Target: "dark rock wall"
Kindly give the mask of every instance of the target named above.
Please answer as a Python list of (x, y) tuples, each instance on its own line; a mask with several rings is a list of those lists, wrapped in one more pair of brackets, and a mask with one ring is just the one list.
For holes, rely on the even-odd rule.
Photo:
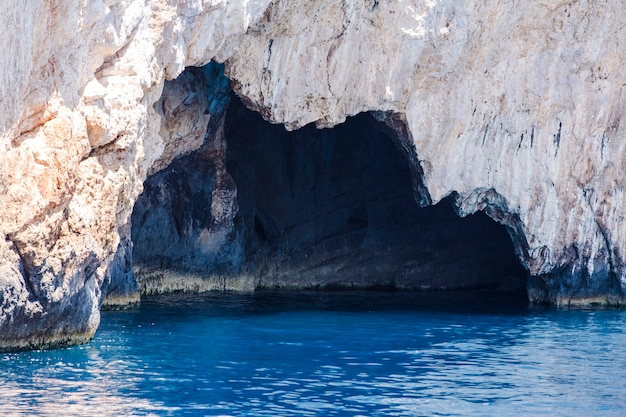
[(113, 310), (130, 308), (139, 304), (140, 300), (140, 292), (133, 271), (132, 258), (133, 244), (129, 235), (129, 231), (125, 231), (114, 257), (106, 273), (101, 288), (102, 292), (105, 296), (101, 298), (101, 309)]
[(259, 288), (361, 288), (384, 287), (419, 289), (484, 289), (525, 290), (526, 274), (517, 261), (506, 229), (481, 213), (459, 219), (448, 198), (435, 206), (419, 207), (415, 198), (420, 198), (411, 175), (410, 156), (400, 140), (391, 130), (368, 114), (361, 114), (332, 129), (321, 130), (308, 126), (290, 133), (281, 126), (267, 124), (259, 115), (247, 110), (235, 99), (226, 117), (225, 134), (227, 141), (227, 168), (237, 184), (241, 220), (244, 224), (246, 259), (253, 264)]
[[(155, 172), (144, 182), (144, 191), (136, 203), (131, 220), (132, 226), (132, 254), (126, 251), (113, 262), (115, 276), (105, 281), (107, 297), (103, 306), (116, 305), (124, 294), (117, 290), (128, 288), (129, 275), (134, 284), (136, 275), (139, 290), (144, 293), (154, 293), (174, 291), (203, 291), (213, 289), (225, 289), (222, 274), (241, 276), (243, 264), (241, 240), (231, 222), (237, 211), (235, 185), (225, 169), (225, 144), (223, 134), (224, 116), (230, 100), (231, 91), (221, 65), (213, 62), (201, 68), (189, 68), (175, 80), (166, 82), (161, 99), (154, 106), (163, 118), (161, 133), (165, 146), (163, 155), (152, 168)], [(131, 274), (120, 274), (127, 264), (133, 264)]]
[(244, 274), (245, 261), (242, 248), (243, 243), (242, 230), (233, 221), (237, 213), (236, 190), (235, 184), (223, 167), (224, 155), (220, 132), (212, 131), (209, 141), (198, 151), (176, 160), (166, 169), (149, 177), (145, 184), (144, 192), (139, 198), (132, 216), (134, 251), (134, 269), (143, 292), (152, 293), (175, 291), (200, 291), (218, 289), (238, 289), (225, 286), (224, 280), (226, 276), (237, 278)]

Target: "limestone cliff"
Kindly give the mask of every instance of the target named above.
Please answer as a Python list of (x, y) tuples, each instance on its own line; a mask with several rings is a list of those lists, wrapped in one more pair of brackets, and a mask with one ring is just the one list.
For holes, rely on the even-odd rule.
[(529, 2), (515, 5), (498, 1), (474, 2), (401, 0), (396, 2), (362, 1), (301, 1), (29, 0), (0, 6), (4, 58), (0, 66), (0, 193), (0, 301), (1, 348), (22, 348), (73, 343), (90, 338), (98, 325), (101, 290), (121, 241), (128, 238), (130, 213), (148, 174), (203, 143), (196, 140), (174, 148), (166, 143), (178, 137), (162, 133), (162, 112), (153, 106), (161, 97), (165, 79), (175, 79), (187, 66), (200, 66), (213, 59), (226, 64), (226, 72), (238, 94), (267, 119), (294, 129), (311, 122), (326, 127), (343, 122), (347, 116), (370, 110), (404, 122), (405, 135), (415, 146), (424, 183), (433, 204), (450, 195), (461, 216), (481, 210), (508, 227), (519, 258), (533, 276), (529, 289), (530, 299), (555, 303), (624, 303), (626, 284), (626, 229), (624, 218), (626, 79), (626, 22), (621, 2)]
[(204, 63), (218, 55), (230, 38), (244, 34), (252, 21), (263, 15), (266, 5), (256, 2), (176, 2), (133, 0), (30, 0), (25, 2), (4, 4), (0, 9), (0, 23), (5, 30), (1, 36), (5, 59), (0, 66), (0, 129), (2, 133), (0, 156), (0, 231), (5, 237), (0, 244), (1, 273), (0, 278), (0, 348), (22, 348), (73, 343), (91, 338), (98, 325), (101, 288), (122, 237), (126, 236), (132, 208), (149, 170), (168, 148), (159, 134), (162, 119), (152, 105), (160, 98), (164, 80), (175, 78), (186, 66)]

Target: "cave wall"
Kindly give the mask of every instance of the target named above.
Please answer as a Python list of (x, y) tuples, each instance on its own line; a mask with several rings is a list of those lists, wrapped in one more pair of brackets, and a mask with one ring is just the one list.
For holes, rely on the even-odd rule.
[[(230, 92), (220, 66), (219, 81), (225, 88), (224, 102), (220, 103), (219, 112), (211, 112), (212, 122), (207, 125), (206, 135), (190, 134), (202, 141), (202, 145), (189, 155), (177, 158), (166, 168), (148, 177), (144, 185), (144, 192), (139, 196), (132, 217), (133, 264), (141, 292), (149, 294), (177, 291), (201, 292), (210, 290), (251, 289), (245, 271), (242, 230), (234, 221), (239, 209), (237, 201), (237, 188), (226, 167), (226, 141), (224, 135), (224, 118)], [(215, 103), (214, 97), (200, 94), (200, 98), (209, 106)], [(200, 77), (199, 82), (209, 82), (217, 80)]]

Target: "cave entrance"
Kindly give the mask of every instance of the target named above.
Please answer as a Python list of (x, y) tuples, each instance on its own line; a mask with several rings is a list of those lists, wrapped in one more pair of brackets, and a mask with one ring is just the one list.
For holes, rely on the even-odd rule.
[(233, 95), (226, 116), (210, 126), (207, 142), (199, 150), (173, 161), (169, 167), (149, 177), (132, 215), (133, 262), (136, 278), (144, 293), (180, 291), (286, 289), (495, 290), (525, 294), (527, 274), (518, 261), (506, 229), (481, 212), (462, 218), (458, 217), (450, 198), (432, 206), (420, 207), (417, 201), (427, 199), (419, 174), (415, 152), (395, 131), (369, 114), (360, 114), (331, 129), (317, 129), (311, 125), (289, 133), (283, 126), (269, 124), (258, 114), (248, 109)]
[(506, 229), (481, 212), (462, 218), (457, 215), (450, 197), (433, 206), (420, 207), (416, 200), (425, 200), (420, 178), (414, 178), (416, 171), (414, 150), (406, 146), (396, 132), (367, 113), (360, 114), (331, 129), (318, 129), (311, 125), (290, 133), (281, 126), (268, 124), (260, 115), (245, 108), (238, 99), (234, 99), (226, 117), (227, 169), (237, 185), (239, 206), (238, 221), (243, 223), (246, 258), (254, 261), (258, 269), (258, 288), (366, 288), (428, 290), (489, 290), (526, 292), (526, 273), (518, 261)]

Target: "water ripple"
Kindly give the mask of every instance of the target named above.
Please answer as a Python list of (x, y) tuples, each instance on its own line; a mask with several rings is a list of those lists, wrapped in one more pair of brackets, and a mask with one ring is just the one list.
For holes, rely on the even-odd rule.
[(456, 311), (416, 307), (414, 301), (396, 306), (386, 298), (380, 309), (372, 295), (351, 295), (355, 305), (346, 306), (343, 298), (307, 300), (273, 297), (267, 305), (251, 296), (231, 295), (178, 303), (171, 300), (147, 302), (140, 311), (103, 313), (103, 324), (93, 343), (69, 349), (0, 355), (0, 407), (2, 415), (71, 416), (327, 416), (460, 416), (585, 415), (626, 416), (626, 350), (626, 312), (622, 310), (588, 311), (565, 311), (554, 309), (476, 309), (472, 306)]

